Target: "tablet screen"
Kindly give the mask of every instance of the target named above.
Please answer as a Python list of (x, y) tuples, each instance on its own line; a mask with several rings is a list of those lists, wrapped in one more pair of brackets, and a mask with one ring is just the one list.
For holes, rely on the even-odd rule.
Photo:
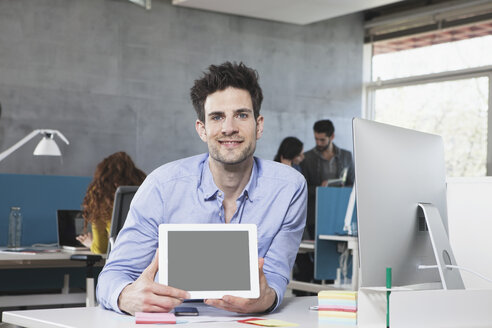
[(168, 284), (179, 289), (200, 291), (211, 290), (250, 290), (249, 267), (248, 236), (247, 231), (171, 231), (167, 234), (169, 239), (168, 260)]
[(219, 298), (225, 295), (232, 295), (244, 297), (258, 297), (259, 293), (258, 280), (258, 271), (256, 229), (256, 225), (224, 224), (197, 224), (183, 225), (165, 224), (160, 226), (159, 281), (167, 285), (188, 291), (195, 298)]

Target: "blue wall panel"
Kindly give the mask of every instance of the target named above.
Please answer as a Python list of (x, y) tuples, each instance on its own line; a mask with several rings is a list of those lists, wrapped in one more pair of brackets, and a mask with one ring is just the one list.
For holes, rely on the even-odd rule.
[(0, 246), (6, 246), (8, 237), (8, 219), (11, 206), (20, 206), (23, 217), (23, 222), (21, 244), (24, 246), (31, 245), (35, 243), (53, 243), (57, 242), (56, 225), (56, 209), (80, 209), (88, 185), (92, 179), (89, 177), (35, 175), (4, 174), (0, 174)]

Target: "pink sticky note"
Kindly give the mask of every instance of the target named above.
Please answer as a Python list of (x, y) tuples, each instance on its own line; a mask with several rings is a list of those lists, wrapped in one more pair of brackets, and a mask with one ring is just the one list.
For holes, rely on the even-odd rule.
[(136, 324), (148, 324), (159, 323), (172, 324), (176, 324), (176, 318), (174, 314), (172, 313), (154, 313), (140, 312), (136, 312), (135, 315), (136, 320)]

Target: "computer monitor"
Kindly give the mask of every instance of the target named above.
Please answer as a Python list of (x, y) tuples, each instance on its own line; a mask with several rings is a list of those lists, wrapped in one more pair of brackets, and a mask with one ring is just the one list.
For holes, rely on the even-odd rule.
[[(450, 262), (454, 262), (447, 235), (446, 189), (443, 140), (440, 136), (410, 130), (363, 119), (355, 118), (353, 122), (353, 132), (359, 243), (360, 257), (360, 287), (380, 287), (386, 285), (386, 268), (391, 266), (393, 286), (412, 286), (418, 288), (445, 288), (450, 289), (465, 288), (457, 269), (447, 269), (444, 264), (444, 279), (437, 269), (419, 269), (419, 265), (436, 265), (436, 253), (441, 264), (443, 252), (450, 253), (451, 257)], [(427, 225), (418, 203), (432, 204), (435, 213), (430, 216), (432, 225)], [(435, 244), (432, 243), (428, 227), (436, 227), (433, 232)], [(448, 282), (447, 273), (452, 275)], [(436, 252), (433, 248), (437, 245)]]

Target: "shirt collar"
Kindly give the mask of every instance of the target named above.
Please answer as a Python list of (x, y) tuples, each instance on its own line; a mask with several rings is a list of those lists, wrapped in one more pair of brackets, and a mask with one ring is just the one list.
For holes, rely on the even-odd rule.
[[(203, 192), (204, 200), (210, 200), (215, 198), (220, 190), (216, 185), (213, 179), (213, 176), (210, 170), (209, 163), (209, 157), (208, 155), (203, 163), (200, 185)], [(257, 185), (258, 173), (259, 168), (258, 167), (257, 159), (254, 157), (252, 172), (249, 180), (242, 193), (240, 197), (245, 197), (251, 202), (253, 201), (252, 196)]]
[(258, 163), (257, 158), (254, 157), (253, 164), (252, 172), (249, 180), (247, 185), (245, 187), (243, 194), (250, 202), (254, 202), (253, 201), (254, 190), (256, 189), (258, 180), (259, 172), (259, 167)]

